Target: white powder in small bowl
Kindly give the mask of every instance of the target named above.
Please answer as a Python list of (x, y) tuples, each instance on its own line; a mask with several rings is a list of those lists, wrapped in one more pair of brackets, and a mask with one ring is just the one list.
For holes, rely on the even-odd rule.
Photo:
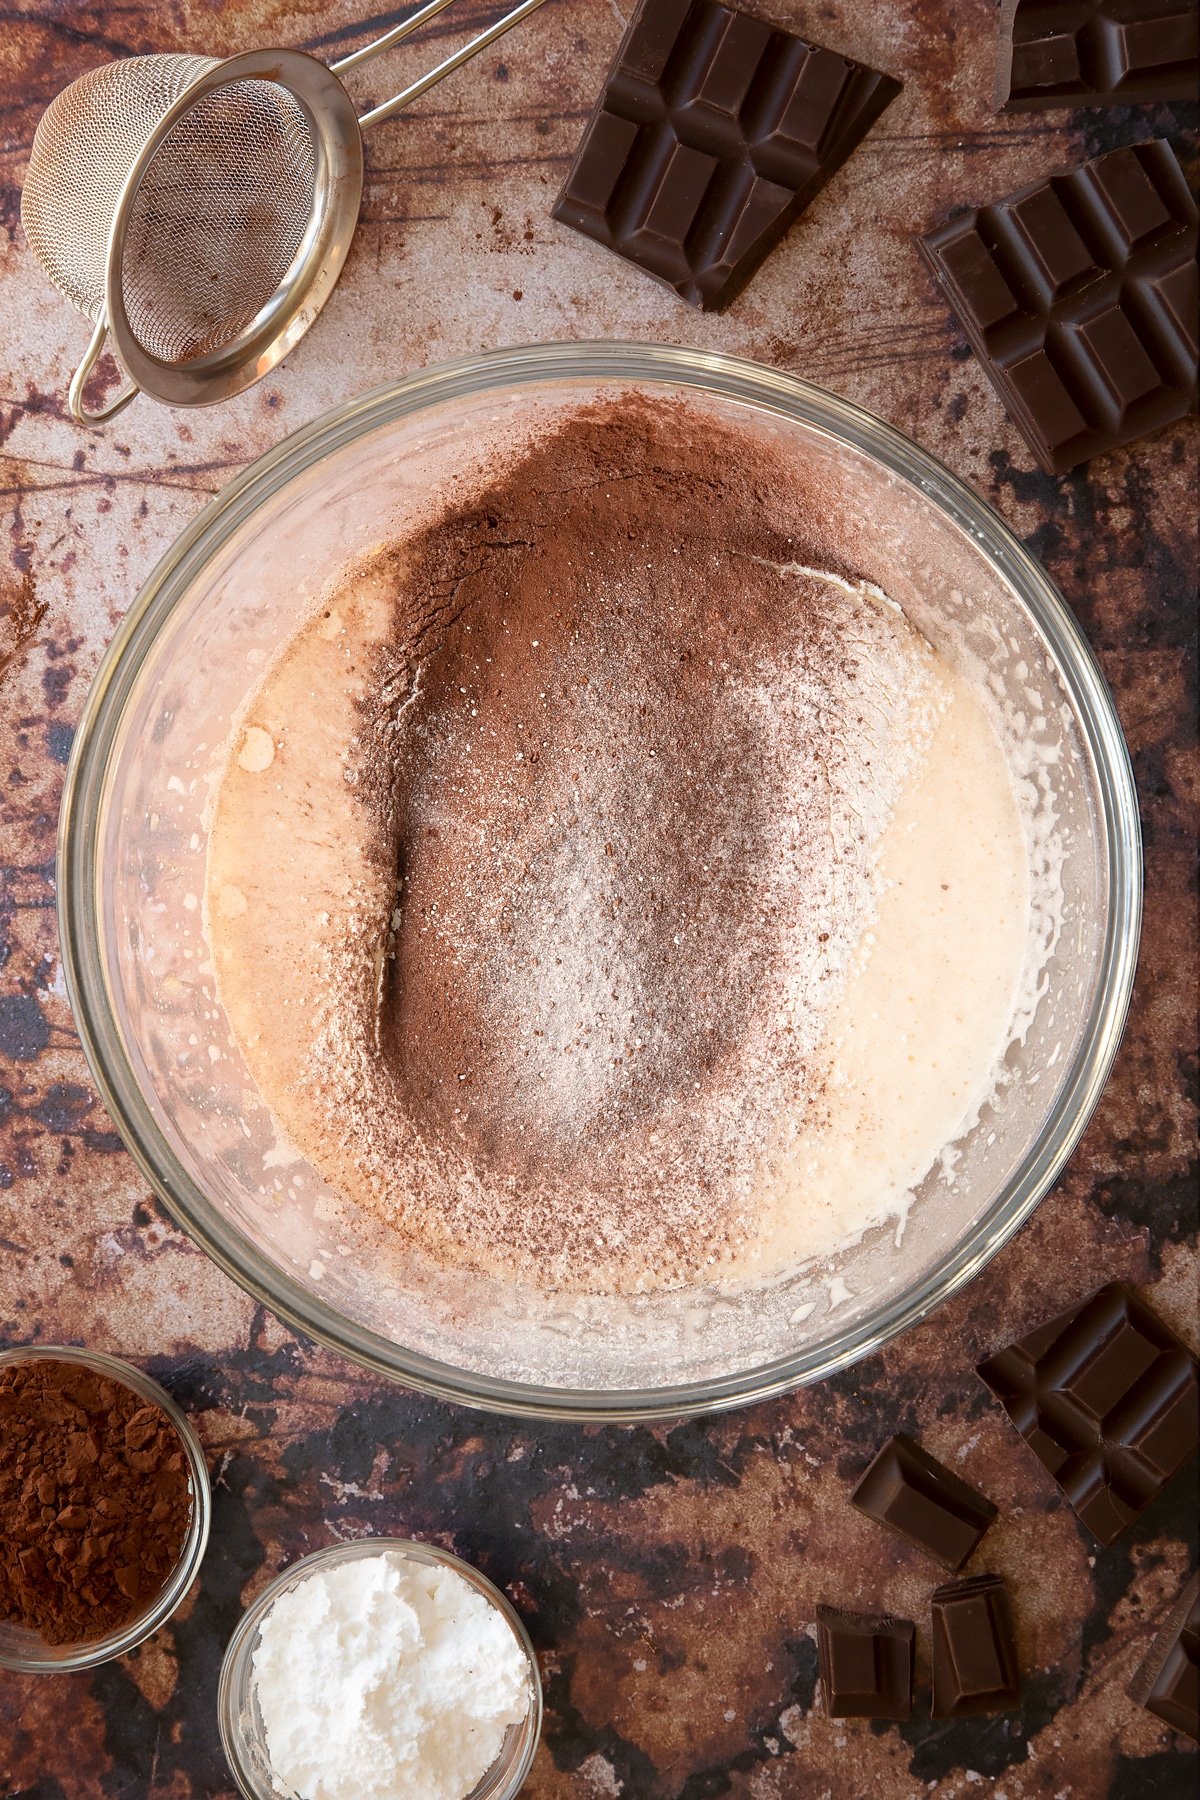
[(498, 1758), (508, 1727), (525, 1720), (531, 1699), (528, 1667), (521, 1647), (502, 1613), (453, 1569), (417, 1563), (395, 1550), (320, 1567), (280, 1596), (263, 1619), (252, 1659), (252, 1678), (272, 1773), (281, 1787), (302, 1800), (464, 1800)]

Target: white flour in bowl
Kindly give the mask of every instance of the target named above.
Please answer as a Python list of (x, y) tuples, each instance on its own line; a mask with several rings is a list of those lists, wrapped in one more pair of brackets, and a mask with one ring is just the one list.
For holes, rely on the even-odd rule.
[(252, 1660), (252, 1680), (272, 1771), (283, 1791), (304, 1800), (464, 1800), (497, 1760), (508, 1728), (525, 1720), (530, 1704), (529, 1675), (522, 1649), (503, 1615), (455, 1570), (416, 1563), (394, 1550), (315, 1570), (277, 1600), (264, 1618)]

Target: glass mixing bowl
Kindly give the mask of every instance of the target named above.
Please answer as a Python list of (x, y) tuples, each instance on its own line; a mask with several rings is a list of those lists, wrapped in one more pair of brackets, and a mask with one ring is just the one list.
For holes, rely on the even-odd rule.
[[(1021, 1225), (1061, 1171), (1095, 1106), (1117, 1047), (1133, 981), (1140, 913), (1140, 850), (1135, 787), (1112, 699), (1080, 628), (1044, 573), (983, 500), (905, 437), (861, 410), (792, 376), (741, 360), (674, 348), (610, 343), (535, 346), (466, 358), (413, 376), (338, 407), (260, 459), (207, 506), (161, 561), (119, 628), (89, 695), (67, 776), (60, 829), (60, 923), (67, 985), (94, 1079), (132, 1154), (174, 1216), (227, 1272), (292, 1324), (375, 1370), (445, 1397), (520, 1414), (609, 1419), (664, 1417), (731, 1406), (820, 1378), (870, 1353), (964, 1285)], [(616, 390), (665, 393), (770, 433), (821, 492), (828, 554), (853, 529), (856, 564), (900, 602), (926, 637), (965, 664), (1016, 724), (1011, 751), (1032, 777), (1061, 860), (1061, 924), (1030, 950), (1043, 962), (1041, 999), (1024, 1038), (1009, 1047), (1007, 1077), (965, 1140), (925, 1178), (900, 1242), (892, 1224), (874, 1230), (821, 1267), (807, 1266), (756, 1288), (559, 1299), (496, 1279), (424, 1268), (394, 1240), (338, 1232), (338, 1201), (312, 1167), (281, 1146), (221, 1009), (202, 925), (207, 820), (232, 729), (267, 666), (336, 571), (375, 542), (492, 432)]]

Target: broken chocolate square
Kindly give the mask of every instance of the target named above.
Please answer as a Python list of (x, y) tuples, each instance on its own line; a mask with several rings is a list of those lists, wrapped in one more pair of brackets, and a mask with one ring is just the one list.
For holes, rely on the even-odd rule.
[(1178, 1601), (1131, 1686), (1131, 1697), (1168, 1724), (1200, 1743), (1200, 1579), (1193, 1577)]
[(885, 1444), (857, 1484), (851, 1500), (858, 1509), (923, 1548), (953, 1571), (962, 1567), (998, 1513), (994, 1504), (905, 1435), (897, 1435)]
[(827, 1713), (831, 1717), (858, 1717), (907, 1720), (911, 1714), (915, 1628), (912, 1622), (888, 1616), (851, 1612), (827, 1606), (817, 1608), (819, 1666)]
[(1010, 1601), (1002, 1578), (986, 1574), (942, 1586), (932, 1596), (933, 1718), (951, 1718), (1013, 1710), (1020, 1704), (1020, 1686)]
[(979, 1365), (979, 1372), (1089, 1529), (1103, 1544), (1112, 1544), (1195, 1452), (1200, 1441), (1200, 1396), (1196, 1359), (1132, 1288), (1115, 1281)]
[(1158, 139), (1108, 153), (1065, 174), (1035, 183), (997, 202), (967, 211), (918, 240), (988, 376), (1046, 473), (1058, 473), (1185, 417), (1196, 405), (1198, 356), (1196, 305), (1197, 206), (1170, 144)]
[(1001, 17), (996, 103), (1004, 110), (1110, 105), (1196, 98), (1200, 82), (1200, 20), (1194, 0), (1005, 0)]
[(763, 260), (900, 90), (900, 84), (887, 76), (715, 0), (644, 0), (632, 19), (552, 216), (608, 247), (675, 289), (686, 300), (705, 309), (720, 309), (734, 299)]

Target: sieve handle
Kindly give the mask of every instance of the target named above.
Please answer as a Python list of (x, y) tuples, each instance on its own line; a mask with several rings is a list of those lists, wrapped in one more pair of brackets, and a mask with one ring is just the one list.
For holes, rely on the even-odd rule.
[[(544, 4), (544, 0), (524, 0), (518, 5), (391, 99), (368, 111), (357, 120), (362, 131), (393, 116), (505, 34)], [(454, 0), (429, 0), (401, 24), (372, 43), (331, 65), (333, 72), (337, 74), (367, 61), (399, 42), (450, 5)]]
[(334, 73), (339, 75), (368, 61), (399, 43), (454, 2), (454, 0), (427, 0), (427, 2), (400, 24), (358, 50), (350, 53), (329, 66)]
[(102, 308), (86, 351), (71, 381), (68, 393), (70, 411), (75, 420), (82, 424), (93, 426), (106, 422), (124, 409), (142, 391), (136, 383), (128, 381), (115, 398), (97, 411), (90, 411), (84, 403), (84, 388), (99, 359), (108, 331), (107, 311)]

